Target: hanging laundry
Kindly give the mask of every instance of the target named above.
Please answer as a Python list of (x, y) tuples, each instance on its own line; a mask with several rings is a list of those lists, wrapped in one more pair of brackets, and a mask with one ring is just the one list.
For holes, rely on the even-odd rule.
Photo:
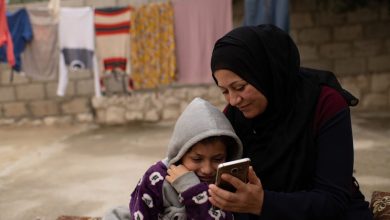
[(78, 8), (60, 8), (59, 25), (59, 45), (60, 49), (59, 66), (59, 81), (57, 91), (57, 95), (64, 97), (68, 81), (68, 69), (77, 74), (77, 70), (83, 69), (88, 70), (92, 70), (94, 74), (94, 78), (95, 94), (97, 97), (101, 96), (99, 83), (98, 68), (95, 51), (93, 13), (93, 9), (90, 7), (82, 7)]
[(273, 24), (277, 26), (283, 30), (287, 32), (289, 31), (289, 0), (245, 0), (244, 5), (244, 20), (243, 25), (245, 26), (265, 24)]
[(9, 31), (9, 28), (7, 20), (6, 9), (6, 3), (4, 0), (0, 0), (0, 47), (5, 46), (6, 48), (6, 60), (9, 64), (11, 67), (15, 65), (15, 60), (14, 49), (12, 39), (12, 37)]
[(133, 8), (129, 6), (127, 7), (123, 7), (105, 8), (95, 9), (95, 23), (96, 39), (97, 55), (102, 72), (100, 74), (100, 80), (102, 92), (106, 92), (107, 88), (106, 81), (107, 78), (114, 77), (123, 78), (119, 81), (125, 80), (127, 85), (125, 89), (129, 91), (133, 90), (131, 80), (129, 77), (131, 69), (130, 64), (130, 26), (131, 24), (130, 19)]
[[(13, 71), (14, 70), (20, 73), (22, 64), (21, 59), (21, 53), (25, 50), (26, 44), (30, 42), (33, 38), (33, 34), (31, 25), (29, 17), (26, 9), (22, 8), (12, 13), (7, 13), (7, 17), (8, 25), (12, 38), (13, 46), (13, 50), (15, 59), (15, 63), (12, 67)], [(7, 46), (0, 47), (0, 62), (7, 62), (7, 50), (8, 50)]]
[(134, 81), (134, 89), (150, 89), (155, 88), (161, 85), (168, 85), (175, 81), (176, 62), (175, 51), (173, 8), (170, 2), (165, 3), (154, 3), (146, 4), (137, 9), (132, 15), (131, 38), (131, 57), (132, 77)]
[(58, 21), (50, 12), (47, 8), (29, 8), (27, 11), (29, 15), (32, 26), (34, 38), (26, 47), (24, 52), (21, 57), (23, 65), (22, 68), (23, 72), (28, 76), (35, 79), (48, 80), (53, 79), (57, 76), (59, 56), (58, 41)]
[(176, 53), (178, 69), (178, 82), (185, 84), (212, 83), (213, 81), (211, 74), (210, 65), (211, 54), (215, 41), (221, 37), (227, 32), (231, 30), (233, 26), (232, 21), (232, 4), (231, 0), (177, 0), (173, 1), (174, 11), (175, 34), (176, 44)]
[(58, 20), (60, 8), (60, 0), (49, 0), (48, 6), (47, 7), (52, 17), (56, 20)]

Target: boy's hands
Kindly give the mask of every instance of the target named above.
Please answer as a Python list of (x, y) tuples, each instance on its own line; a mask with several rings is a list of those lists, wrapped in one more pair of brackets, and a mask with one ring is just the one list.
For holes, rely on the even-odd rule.
[(175, 180), (189, 171), (184, 165), (181, 164), (177, 166), (175, 165), (171, 165), (168, 169), (167, 171), (168, 175), (166, 176), (166, 180), (170, 183), (172, 184)]

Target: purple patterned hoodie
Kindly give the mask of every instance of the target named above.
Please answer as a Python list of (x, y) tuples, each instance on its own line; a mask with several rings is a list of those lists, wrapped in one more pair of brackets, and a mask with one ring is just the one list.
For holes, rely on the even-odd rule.
[(151, 219), (173, 219), (177, 220), (188, 219), (233, 219), (232, 213), (227, 212), (213, 208), (211, 204), (208, 200), (208, 184), (200, 181), (194, 172), (189, 172), (175, 180), (172, 184), (165, 180), (167, 173), (167, 167), (179, 161), (183, 156), (194, 144), (207, 137), (224, 135), (232, 137), (237, 141), (238, 147), (234, 149), (228, 149), (229, 160), (237, 159), (241, 158), (242, 152), (242, 144), (233, 129), (229, 121), (221, 111), (206, 101), (200, 98), (195, 98), (186, 108), (177, 120), (167, 151), (167, 157), (153, 165), (147, 170), (132, 193), (129, 206), (131, 215), (134, 220)]

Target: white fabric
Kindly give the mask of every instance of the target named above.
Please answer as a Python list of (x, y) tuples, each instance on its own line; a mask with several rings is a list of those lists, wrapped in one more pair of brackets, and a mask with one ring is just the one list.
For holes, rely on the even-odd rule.
[(82, 7), (78, 8), (60, 8), (59, 25), (59, 46), (61, 51), (60, 55), (59, 72), (59, 80), (57, 92), (57, 96), (64, 96), (66, 89), (68, 81), (68, 74), (67, 67), (65, 63), (65, 59), (63, 49), (85, 49), (93, 52), (93, 66), (94, 78), (95, 94), (97, 97), (101, 97), (99, 79), (98, 72), (99, 74), (95, 50), (95, 43), (94, 39), (95, 35), (94, 24), (94, 10), (90, 7)]

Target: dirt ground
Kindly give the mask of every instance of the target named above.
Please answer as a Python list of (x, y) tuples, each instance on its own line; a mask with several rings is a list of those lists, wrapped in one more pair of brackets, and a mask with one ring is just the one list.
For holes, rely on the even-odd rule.
[[(111, 208), (122, 205), (127, 206), (130, 193), (145, 170), (153, 163), (165, 156), (165, 148), (168, 143), (175, 122), (162, 122), (157, 124), (136, 124), (114, 127), (102, 127), (94, 125), (87, 125), (39, 126), (22, 126), (0, 127), (0, 219), (15, 220), (54, 220), (61, 215), (102, 216)], [(355, 146), (355, 174), (365, 195), (369, 201), (374, 190), (390, 191), (390, 114), (369, 114), (353, 114), (353, 127)]]

